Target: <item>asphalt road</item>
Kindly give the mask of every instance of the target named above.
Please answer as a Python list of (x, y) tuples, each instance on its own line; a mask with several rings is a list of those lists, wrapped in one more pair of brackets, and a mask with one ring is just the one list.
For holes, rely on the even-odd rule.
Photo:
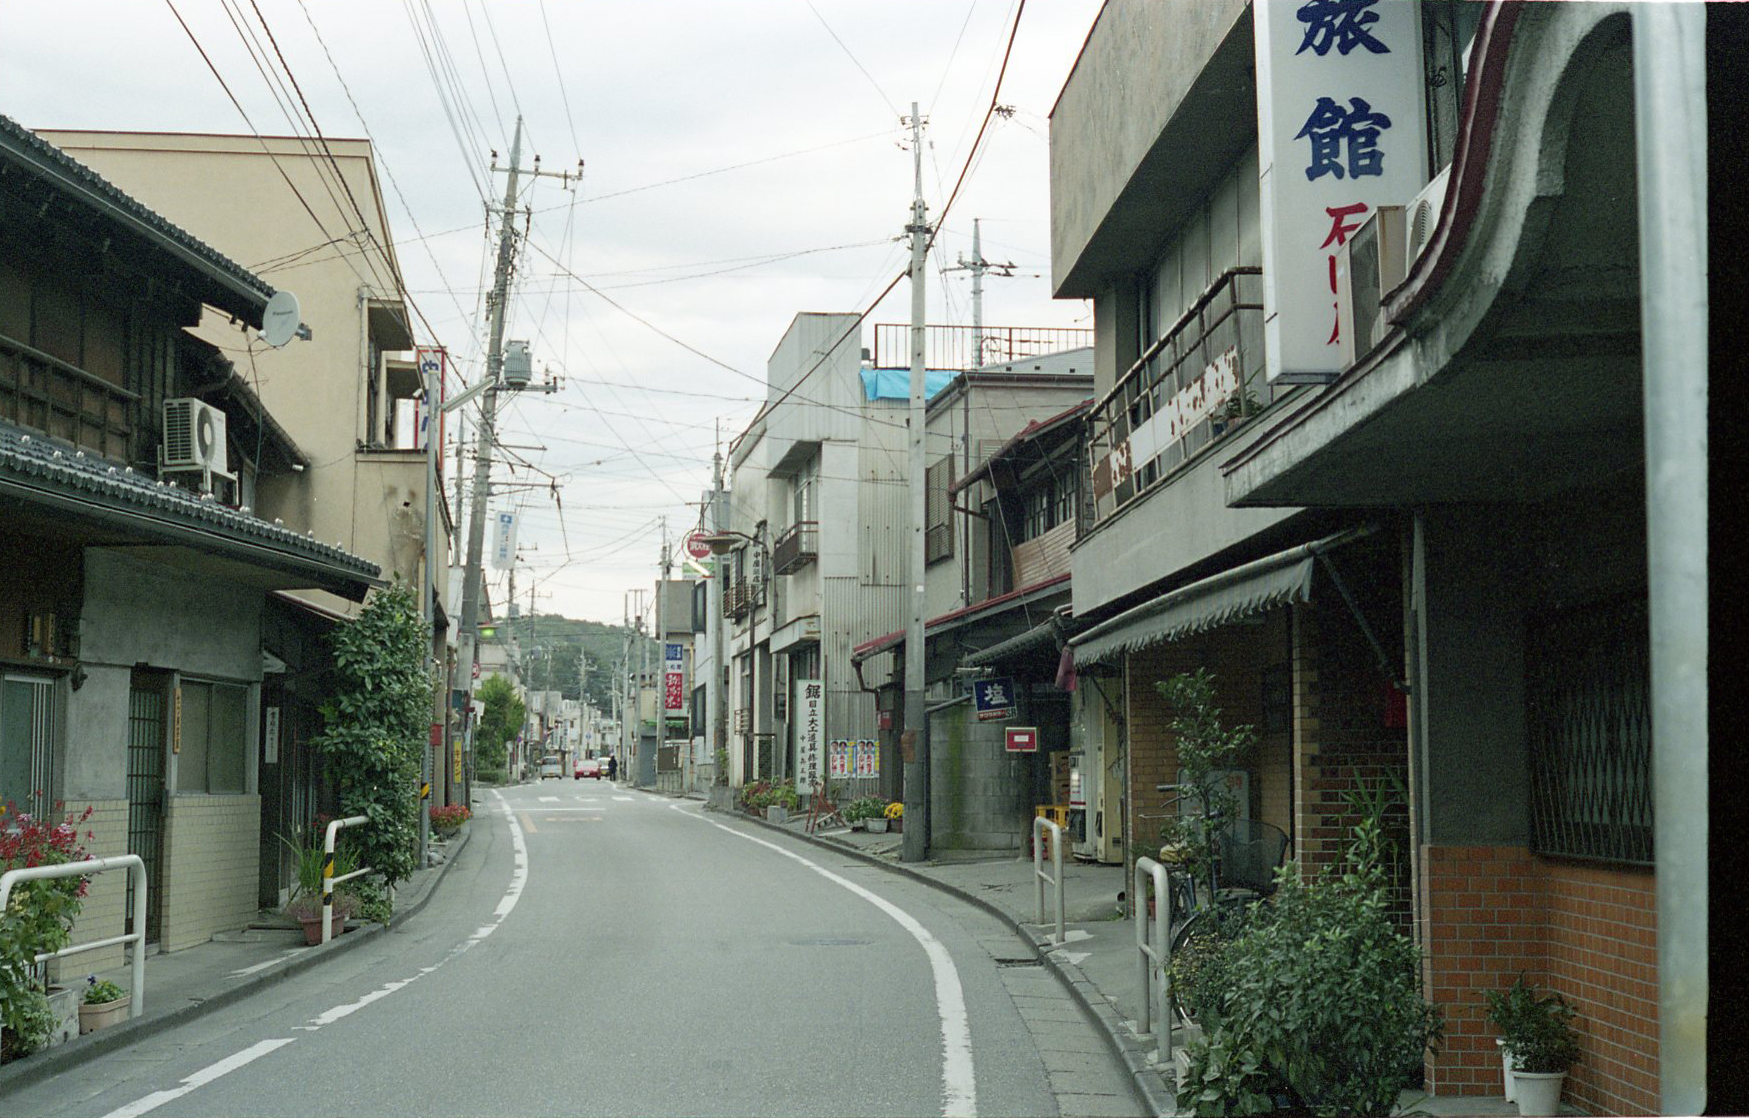
[(980, 910), (871, 865), (681, 802), (591, 781), (565, 781), (482, 793), (471, 839), (424, 912), (366, 945), (183, 1027), (165, 1031), (0, 1102), (4, 1115), (287, 1115), (939, 1115), (1138, 1114), (1128, 1077), (1058, 984), (1008, 929)]

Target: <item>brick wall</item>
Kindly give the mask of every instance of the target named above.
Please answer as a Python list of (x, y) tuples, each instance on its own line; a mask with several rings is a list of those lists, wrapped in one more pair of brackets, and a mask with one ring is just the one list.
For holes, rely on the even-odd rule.
[(244, 928), (257, 914), (259, 864), (260, 797), (256, 795), (171, 796), (164, 840), (162, 947), (166, 952), (208, 941), (216, 932)]
[[(128, 876), (125, 871), (116, 870), (94, 876), (72, 931), (71, 944), (76, 945), (105, 939), (126, 932), (126, 891)], [(80, 842), (89, 857), (108, 857), (127, 853), (127, 801), (68, 801), (63, 812), (76, 818), (89, 807), (93, 812), (80, 829)], [(115, 968), (124, 962), (123, 947), (115, 946), (77, 955), (51, 964), (51, 976), (67, 985), (77, 984), (85, 975)]]
[(1442, 1052), (1428, 1061), (1428, 1090), (1445, 1095), (1498, 1095), (1501, 1091), (1499, 1054), (1481, 1002), (1483, 991), (1507, 987), (1522, 971), (1530, 981), (1561, 993), (1577, 1010), (1583, 1057), (1568, 1074), (1566, 1098), (1597, 1114), (1656, 1111), (1658, 1059), (1655, 888), (1651, 872), (1575, 865), (1537, 858), (1520, 846), (1428, 846), (1421, 851), (1427, 956), (1424, 966), (1428, 994), (1446, 1012), (1447, 1030)]

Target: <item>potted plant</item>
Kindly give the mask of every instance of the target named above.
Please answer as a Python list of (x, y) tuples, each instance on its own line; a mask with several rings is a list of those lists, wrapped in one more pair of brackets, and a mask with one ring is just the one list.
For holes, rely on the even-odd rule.
[(1499, 1033), (1496, 1043), (1500, 1050), (1502, 1062), (1504, 1097), (1509, 1102), (1516, 1100), (1513, 1053), (1507, 1038), (1522, 1032), (1522, 1024), (1534, 1010), (1535, 996), (1533, 988), (1526, 983), (1522, 972), (1512, 986), (1504, 990), (1487, 991), (1483, 993), (1488, 1018)]
[(899, 801), (894, 801), (887, 804), (883, 813), (887, 821), (890, 830), (896, 833), (902, 831), (903, 825), (904, 804)]
[(126, 1020), (131, 1004), (131, 995), (115, 982), (99, 979), (90, 974), (82, 1003), (78, 1009), (80, 1036)]
[(1576, 1012), (1558, 993), (1536, 998), (1534, 988), (1527, 985), (1513, 1015), (1508, 1018), (1511, 1029), (1502, 1038), (1512, 1058), (1515, 1100), (1521, 1116), (1552, 1116), (1558, 1113), (1560, 1096), (1568, 1068), (1581, 1057), (1577, 1033), (1571, 1026)]
[[(285, 910), (286, 914), (299, 922), (303, 929), (307, 944), (313, 946), (321, 943), (321, 934), (324, 850), (321, 844), (296, 842), (281, 835), (282, 840), (293, 853), (298, 885)], [(343, 934), (346, 919), (351, 916), (356, 906), (356, 899), (350, 891), (338, 888), (333, 895), (330, 939)], [(357, 868), (355, 858), (347, 847), (337, 847), (334, 856), (334, 876), (343, 876)]]
[(467, 806), (458, 804), (443, 806), (433, 806), (429, 811), (431, 827), (438, 839), (446, 841), (453, 837), (471, 817), (471, 811)]
[(871, 809), (866, 821), (867, 830), (871, 833), (885, 833), (888, 829), (889, 819), (885, 813), (885, 803), (877, 800)]

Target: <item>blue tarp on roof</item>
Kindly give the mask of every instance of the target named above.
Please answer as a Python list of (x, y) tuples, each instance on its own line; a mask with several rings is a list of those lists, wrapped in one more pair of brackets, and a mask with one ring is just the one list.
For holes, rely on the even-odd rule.
[[(865, 368), (860, 370), (865, 394), (865, 400), (871, 402), (879, 400), (906, 400), (910, 398), (910, 369)], [(959, 373), (954, 370), (928, 369), (926, 373), (926, 398), (932, 398), (948, 385)]]

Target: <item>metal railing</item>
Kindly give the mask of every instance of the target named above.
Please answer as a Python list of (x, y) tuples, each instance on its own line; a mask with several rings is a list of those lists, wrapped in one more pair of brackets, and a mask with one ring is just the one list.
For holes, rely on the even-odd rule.
[[(1055, 934), (1050, 941), (1059, 946), (1065, 943), (1065, 926), (1063, 829), (1053, 821), (1036, 816), (1033, 821), (1033, 864), (1036, 922), (1042, 925), (1045, 921), (1045, 883), (1052, 883), (1055, 893)], [(1048, 832), (1050, 838), (1052, 873), (1047, 875), (1043, 868), (1043, 855), (1040, 841), (1041, 835)]]
[(801, 521), (792, 525), (779, 536), (773, 550), (773, 569), (777, 575), (786, 575), (802, 568), (816, 560), (818, 552), (818, 526), (816, 521)]
[(1154, 342), (1094, 407), (1088, 421), (1087, 448), (1095, 524), (1107, 518), (1143, 494), (1179, 466), (1271, 404), (1274, 392), (1265, 378), (1261, 268), (1246, 266), (1225, 271), (1159, 339)]
[[(1172, 1057), (1169, 929), (1172, 923), (1172, 899), (1167, 869), (1156, 860), (1143, 856), (1136, 860), (1130, 894), (1133, 905), (1139, 984), (1142, 997), (1138, 1023), (1138, 1034), (1154, 1033), (1156, 1044), (1156, 1055), (1161, 1067), (1169, 1067)], [(1145, 885), (1152, 881), (1154, 898), (1160, 911), (1150, 915)]]
[(14, 883), (24, 881), (93, 875), (113, 869), (127, 868), (132, 882), (131, 932), (84, 944), (72, 945), (54, 952), (36, 953), (33, 959), (36, 963), (122, 944), (132, 944), (129, 1017), (138, 1019), (143, 1012), (145, 950), (148, 885), (144, 862), (138, 854), (128, 854), (77, 862), (13, 869), (0, 874), (0, 914), (6, 911)]
[(323, 894), (321, 936), (321, 943), (326, 944), (331, 941), (332, 927), (332, 904), (334, 887), (340, 883), (372, 872), (369, 867), (363, 867), (338, 877), (334, 876), (334, 854), (337, 834), (340, 829), (369, 823), (368, 817), (360, 815), (330, 821), (325, 829), (323, 871)]
[[(1089, 328), (1013, 327), (987, 326), (982, 329), (982, 354), (978, 354), (977, 332), (974, 327), (961, 325), (927, 325), (925, 329), (925, 363), (928, 368), (963, 370), (990, 364), (1014, 361), (1093, 345), (1094, 331)], [(909, 368), (911, 357), (910, 325), (889, 323), (875, 325), (872, 364), (878, 368)]]

